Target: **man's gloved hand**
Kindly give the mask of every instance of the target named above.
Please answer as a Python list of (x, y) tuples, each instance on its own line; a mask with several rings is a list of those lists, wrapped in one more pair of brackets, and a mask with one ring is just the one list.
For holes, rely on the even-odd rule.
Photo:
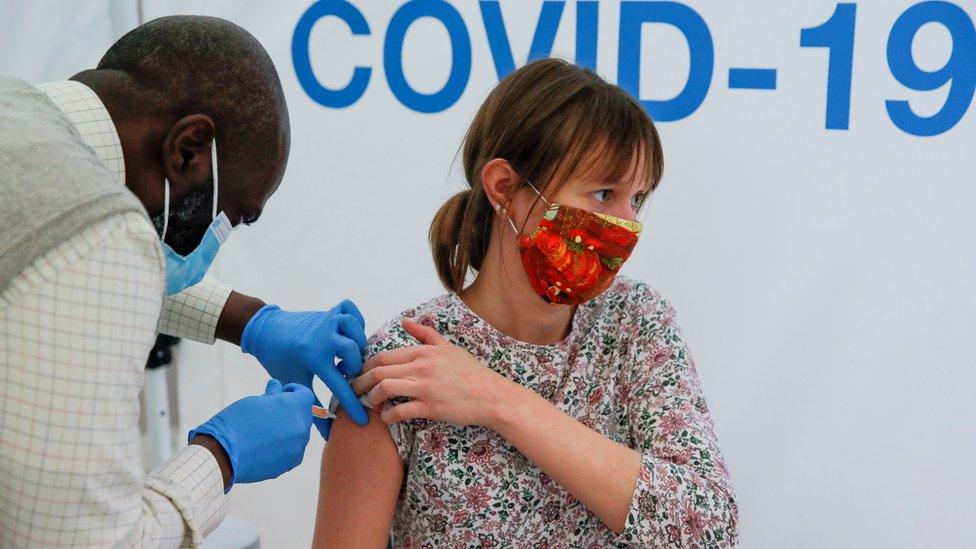
[(314, 395), (310, 389), (295, 383), (284, 386), (276, 379), (270, 379), (263, 395), (246, 397), (231, 404), (202, 425), (188, 433), (188, 442), (196, 435), (209, 435), (219, 442), (228, 456), (232, 470), (232, 483), (249, 483), (274, 478), (300, 464), (310, 435), (311, 419), (311, 407), (314, 401)]
[[(328, 311), (287, 312), (274, 305), (267, 305), (261, 308), (246, 325), (241, 338), (241, 350), (255, 356), (271, 376), (285, 383), (298, 383), (312, 389), (313, 374), (321, 379), (338, 399), (343, 408), (353, 421), (360, 425), (366, 425), (368, 417), (346, 379), (357, 376), (362, 368), (362, 356), (366, 349), (365, 320), (353, 301), (345, 300)], [(315, 423), (324, 439), (328, 439), (332, 420), (315, 418)], [(322, 405), (316, 396), (315, 405)], [(335, 357), (342, 361), (336, 366)]]

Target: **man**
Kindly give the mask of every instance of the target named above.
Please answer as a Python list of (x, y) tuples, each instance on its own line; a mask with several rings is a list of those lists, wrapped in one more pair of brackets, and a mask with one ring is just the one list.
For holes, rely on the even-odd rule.
[[(225, 492), (236, 482), (254, 482), (277, 476), (299, 464), (310, 435), (313, 374), (322, 378), (354, 418), (365, 424), (366, 416), (344, 378), (359, 373), (365, 342), (362, 316), (348, 300), (327, 312), (289, 313), (202, 277), (232, 226), (254, 223), (282, 180), (289, 151), (289, 122), (281, 84), (268, 54), (250, 34), (225, 20), (200, 17), (170, 17), (155, 20), (130, 32), (109, 49), (97, 67), (67, 81), (34, 87), (18, 80), (0, 79), (0, 546), (175, 546), (199, 543), (223, 518)], [(141, 470), (138, 399), (145, 361), (157, 331), (208, 343), (217, 338), (232, 342), (257, 358), (273, 378), (262, 395), (236, 401), (190, 434), (188, 445), (145, 479)], [(316, 424), (327, 438), (328, 423)]]

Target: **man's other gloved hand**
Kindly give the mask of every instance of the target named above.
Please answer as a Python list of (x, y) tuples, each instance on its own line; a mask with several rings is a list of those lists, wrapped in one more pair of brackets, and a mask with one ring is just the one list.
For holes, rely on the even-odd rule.
[[(285, 383), (297, 383), (312, 389), (313, 375), (319, 377), (339, 400), (343, 408), (353, 421), (360, 425), (366, 425), (368, 417), (346, 379), (358, 376), (362, 368), (362, 356), (366, 349), (365, 320), (353, 301), (345, 300), (328, 311), (286, 312), (274, 305), (266, 305), (255, 314), (245, 327), (241, 340), (241, 351), (254, 355), (271, 376)], [(332, 420), (315, 418), (315, 423), (323, 437), (327, 440)], [(322, 405), (316, 396), (315, 405)], [(337, 356), (341, 361), (337, 366), (335, 360)]]
[(315, 400), (314, 394), (305, 386), (293, 383), (283, 386), (277, 379), (270, 379), (263, 395), (246, 397), (231, 404), (202, 425), (189, 432), (188, 441), (197, 435), (208, 435), (217, 440), (226, 452), (232, 468), (232, 483), (249, 483), (274, 478), (300, 464), (309, 439), (312, 420), (311, 407)]

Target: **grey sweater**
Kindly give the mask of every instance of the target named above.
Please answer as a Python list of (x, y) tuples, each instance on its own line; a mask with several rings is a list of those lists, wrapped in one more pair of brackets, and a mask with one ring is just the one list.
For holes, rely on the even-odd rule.
[(93, 150), (86, 145), (66, 116), (43, 92), (23, 81), (0, 77), (0, 292), (4, 291), (13, 279), (39, 257), (87, 227), (115, 214), (145, 211), (142, 205), (132, 193), (118, 182), (118, 178), (100, 163)]

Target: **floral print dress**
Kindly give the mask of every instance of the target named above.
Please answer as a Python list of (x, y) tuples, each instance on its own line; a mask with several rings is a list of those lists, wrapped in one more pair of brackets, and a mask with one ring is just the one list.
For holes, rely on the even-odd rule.
[(394, 547), (727, 547), (736, 545), (738, 512), (726, 464), (723, 460), (691, 357), (677, 325), (672, 306), (644, 284), (620, 276), (606, 292), (577, 308), (571, 332), (563, 341), (549, 345), (530, 344), (507, 337), (470, 310), (456, 294), (448, 294), (403, 312), (372, 336), (368, 354), (418, 343), (401, 328), (400, 321), (405, 316), (437, 329), (446, 339), (470, 352), (487, 367), (531, 389), (585, 425), (642, 453), (642, 463), (623, 532), (618, 535), (494, 431), (478, 426), (463, 427), (421, 419), (389, 426), (405, 470), (393, 526)]

